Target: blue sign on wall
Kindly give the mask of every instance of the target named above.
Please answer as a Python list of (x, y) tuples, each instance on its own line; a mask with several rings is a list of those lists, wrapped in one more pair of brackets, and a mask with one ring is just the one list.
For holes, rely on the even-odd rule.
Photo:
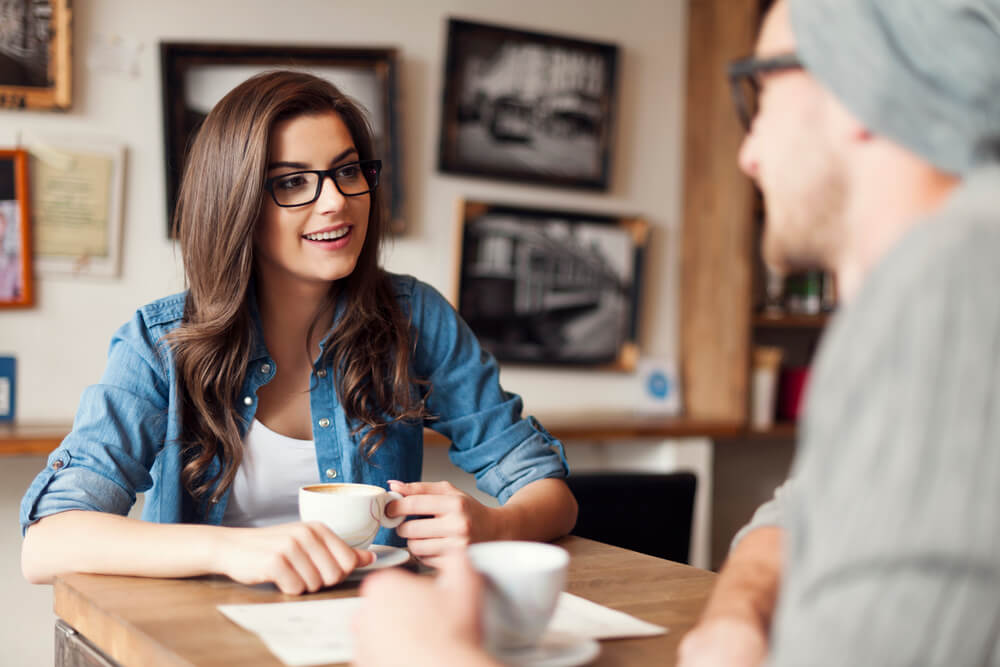
[(15, 413), (16, 381), (16, 359), (13, 357), (0, 357), (0, 422), (4, 422), (13, 421)]

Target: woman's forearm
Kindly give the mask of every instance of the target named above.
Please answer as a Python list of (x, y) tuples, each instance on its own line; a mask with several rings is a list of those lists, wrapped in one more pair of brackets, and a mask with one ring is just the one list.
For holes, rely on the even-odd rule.
[(158, 524), (101, 512), (74, 510), (47, 516), (28, 528), (22, 547), (22, 574), (31, 583), (50, 583), (56, 576), (72, 572), (158, 577), (188, 577), (216, 572), (215, 559), (222, 529), (214, 526), (179, 524)]
[(576, 500), (569, 488), (562, 479), (548, 478), (533, 482), (523, 487), (513, 494), (506, 504), (497, 509), (501, 518), (498, 539), (511, 539), (547, 541), (561, 537), (569, 533), (575, 525), (578, 509)]

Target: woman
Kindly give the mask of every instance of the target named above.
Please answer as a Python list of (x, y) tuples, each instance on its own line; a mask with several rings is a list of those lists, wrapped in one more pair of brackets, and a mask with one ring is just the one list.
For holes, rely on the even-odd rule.
[[(272, 581), (284, 592), (297, 594), (333, 584), (373, 559), (370, 553), (350, 549), (323, 525), (297, 523), (297, 486), (319, 480), (389, 485), (406, 497), (390, 505), (390, 515), (422, 515), (399, 526), (396, 537), (383, 529), (376, 542), (403, 544), (431, 565), (453, 546), (496, 538), (551, 539), (567, 533), (575, 522), (576, 504), (562, 479), (567, 472), (560, 445), (532, 419), (520, 419), (521, 399), (501, 390), (495, 360), (484, 354), (468, 328), (435, 290), (411, 277), (391, 275), (377, 266), (385, 219), (376, 191), (380, 163), (374, 158), (372, 132), (359, 108), (329, 83), (304, 73), (272, 72), (255, 76), (230, 92), (209, 114), (191, 148), (175, 215), (189, 290), (142, 307), (113, 337), (104, 378), (84, 392), (72, 432), (52, 454), (22, 500), (22, 569), (29, 582), (44, 582), (69, 571), (171, 577), (218, 573), (248, 584)], [(446, 483), (420, 483), (423, 426), (428, 425), (453, 440), (452, 461), (477, 477), (479, 487), (501, 499), (502, 507), (489, 509)], [(146, 492), (142, 522), (125, 518), (137, 492)]]

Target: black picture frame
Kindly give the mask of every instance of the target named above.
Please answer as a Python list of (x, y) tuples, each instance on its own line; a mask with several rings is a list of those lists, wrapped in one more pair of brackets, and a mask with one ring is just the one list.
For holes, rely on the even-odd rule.
[(648, 222), (640, 218), (533, 208), (477, 201), (460, 201), (459, 206), (457, 275), (454, 302), (459, 313), (476, 334), (482, 346), (502, 362), (536, 365), (571, 366), (624, 371), (634, 371), (639, 355), (637, 340), (644, 268), (650, 230)]
[[(318, 46), (189, 42), (160, 42), (160, 52), (166, 170), (167, 231), (170, 236), (174, 208), (186, 152), (197, 129), (210, 108), (227, 92), (240, 82), (259, 72), (277, 69), (305, 70), (327, 79), (366, 107), (376, 135), (376, 151), (383, 164), (378, 192), (384, 199), (392, 233), (404, 234), (407, 226), (403, 212), (404, 194), (397, 102), (398, 55), (395, 48), (346, 48)], [(192, 79), (199, 83), (197, 91), (191, 90)], [(196, 102), (189, 101), (195, 93), (199, 96)]]
[(442, 172), (537, 184), (608, 190), (615, 117), (618, 49), (615, 45), (452, 18), (448, 23), (438, 166)]

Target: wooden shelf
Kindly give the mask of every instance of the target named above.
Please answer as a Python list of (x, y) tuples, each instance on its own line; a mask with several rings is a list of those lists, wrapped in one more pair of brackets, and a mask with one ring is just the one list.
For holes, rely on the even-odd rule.
[[(620, 413), (589, 413), (585, 414), (561, 414), (539, 415), (537, 419), (547, 431), (562, 442), (585, 441), (647, 440), (694, 437), (725, 438), (738, 437), (744, 430), (744, 424), (735, 422), (700, 420), (677, 417), (658, 417)], [(429, 430), (425, 432), (425, 445), (445, 445), (449, 442), (441, 435)]]
[[(700, 420), (672, 417), (656, 417), (618, 413), (590, 414), (563, 414), (538, 417), (539, 422), (555, 437), (564, 442), (581, 441), (653, 440), (694, 437), (706, 437), (716, 439), (728, 439), (740, 437), (745, 433), (745, 425), (734, 422)], [(19, 423), (11, 425), (0, 425), (0, 455), (45, 455), (57, 447), (72, 427), (68, 423), (28, 424)], [(448, 446), (450, 441), (433, 431), (425, 429), (425, 446)]]
[(756, 328), (794, 328), (807, 329), (809, 328), (820, 329), (826, 326), (830, 317), (828, 314), (811, 315), (802, 315), (788, 314), (774, 315), (758, 314), (753, 317), (753, 326)]
[(796, 422), (776, 422), (769, 429), (758, 430), (748, 427), (745, 433), (745, 437), (750, 440), (774, 439), (775, 440), (796, 440), (798, 429)]
[(21, 424), (0, 424), (0, 455), (45, 455), (55, 449), (71, 428), (70, 424), (60, 423)]

